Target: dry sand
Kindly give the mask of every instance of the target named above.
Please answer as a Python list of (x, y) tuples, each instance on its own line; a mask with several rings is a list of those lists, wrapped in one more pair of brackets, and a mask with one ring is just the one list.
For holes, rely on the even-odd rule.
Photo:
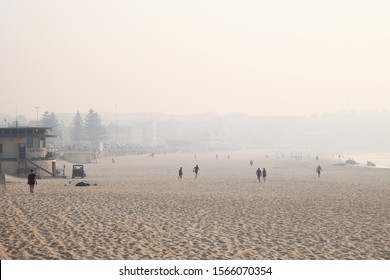
[[(321, 178), (317, 178), (315, 160), (295, 161), (291, 159), (266, 158), (260, 154), (248, 154), (230, 153), (231, 159), (227, 160), (227, 154), (220, 153), (219, 160), (215, 160), (215, 154), (198, 154), (196, 160), (192, 154), (157, 155), (153, 158), (144, 156), (116, 157), (116, 163), (111, 163), (111, 159), (105, 159), (99, 164), (85, 165), (89, 177), (84, 180), (97, 186), (75, 187), (79, 179), (39, 179), (35, 195), (31, 195), (25, 180), (14, 180), (10, 186), (1, 188), (0, 253), (1, 259), (233, 259), (390, 259), (390, 169), (338, 166), (333, 166), (331, 161), (320, 161), (323, 171)], [(268, 172), (267, 182), (257, 182), (255, 171), (257, 167), (266, 168)], [(197, 180), (193, 178), (192, 167), (199, 163), (200, 172)], [(183, 167), (184, 175), (182, 180), (177, 179), (179, 166)], [(249, 163), (250, 158), (255, 161), (252, 168)]]

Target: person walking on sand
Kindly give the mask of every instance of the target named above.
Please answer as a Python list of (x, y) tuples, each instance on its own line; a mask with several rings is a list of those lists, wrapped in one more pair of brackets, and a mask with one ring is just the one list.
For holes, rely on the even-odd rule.
[(198, 173), (200, 169), (197, 164), (193, 169), (193, 171), (195, 174), (195, 180), (197, 177)]
[(182, 179), (183, 174), (182, 167), (180, 167), (179, 172), (179, 179)]
[(267, 174), (266, 175), (266, 170), (267, 169), (263, 168), (262, 174), (264, 182), (266, 182), (266, 178)]
[(319, 164), (316, 170), (316, 171), (318, 174), (318, 178), (320, 178), (320, 174), (322, 171), (322, 169), (320, 165)]
[(252, 168), (253, 165), (253, 160), (250, 160), (250, 164)]
[(34, 194), (34, 188), (37, 183), (36, 178), (36, 174), (33, 173), (33, 169), (31, 169), (31, 171), (29, 175), (28, 176), (28, 182), (27, 182), (30, 187), (30, 193), (33, 194)]
[(261, 181), (261, 173), (262, 173), (260, 168), (258, 168), (256, 172), (257, 178), (260, 183)]

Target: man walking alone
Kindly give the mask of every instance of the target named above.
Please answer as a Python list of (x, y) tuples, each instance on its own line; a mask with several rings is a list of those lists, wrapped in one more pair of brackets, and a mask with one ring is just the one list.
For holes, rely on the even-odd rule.
[(34, 188), (37, 183), (36, 178), (36, 174), (33, 173), (33, 169), (31, 169), (31, 171), (29, 175), (28, 176), (28, 184), (30, 187), (30, 193), (33, 194), (34, 194)]

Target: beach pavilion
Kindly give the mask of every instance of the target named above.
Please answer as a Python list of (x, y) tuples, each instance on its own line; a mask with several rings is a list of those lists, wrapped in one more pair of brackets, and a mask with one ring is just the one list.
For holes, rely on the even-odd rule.
[(55, 167), (55, 162), (47, 156), (48, 154), (46, 148), (46, 139), (49, 137), (57, 137), (48, 133), (51, 128), (47, 127), (36, 127), (16, 126), (12, 127), (0, 128), (0, 172), (3, 173), (13, 174), (28, 173), (30, 169), (43, 171), (55, 177), (54, 167)]

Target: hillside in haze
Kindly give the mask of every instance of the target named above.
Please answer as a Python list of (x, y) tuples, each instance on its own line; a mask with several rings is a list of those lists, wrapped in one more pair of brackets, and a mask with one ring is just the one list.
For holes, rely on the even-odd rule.
[[(150, 124), (155, 126), (156, 141), (161, 144), (174, 143), (178, 145), (214, 150), (268, 147), (279, 147), (309, 149), (365, 150), (363, 151), (390, 149), (390, 110), (371, 112), (351, 112), (347, 113), (342, 111), (332, 114), (326, 114), (319, 116), (303, 117), (269, 116), (256, 117), (243, 114), (229, 114), (223, 116), (211, 113), (187, 116), (176, 116), (157, 113), (131, 114), (102, 114), (102, 119), (111, 132), (111, 137), (115, 133), (114, 129), (117, 128), (116, 132), (120, 143), (125, 144), (131, 141), (131, 130), (135, 128)], [(113, 136), (110, 141), (114, 141)]]
[[(382, 111), (352, 112), (346, 113), (342, 111), (332, 114), (326, 114), (319, 116), (302, 117), (270, 116), (255, 117), (244, 114), (230, 114), (222, 116), (217, 114), (211, 113), (187, 116), (177, 116), (158, 113), (102, 113), (101, 118), (108, 132), (107, 143), (123, 145), (134, 144), (145, 144), (153, 146), (173, 146), (177, 150), (191, 151), (196, 150), (232, 150), (249, 148), (281, 148), (349, 150), (378, 151), (390, 149), (390, 111), (384, 110)], [(65, 143), (69, 141), (69, 130), (75, 113), (58, 113), (56, 115), (61, 124)], [(19, 125), (34, 125), (35, 120), (29, 120), (22, 116), (18, 116)]]

